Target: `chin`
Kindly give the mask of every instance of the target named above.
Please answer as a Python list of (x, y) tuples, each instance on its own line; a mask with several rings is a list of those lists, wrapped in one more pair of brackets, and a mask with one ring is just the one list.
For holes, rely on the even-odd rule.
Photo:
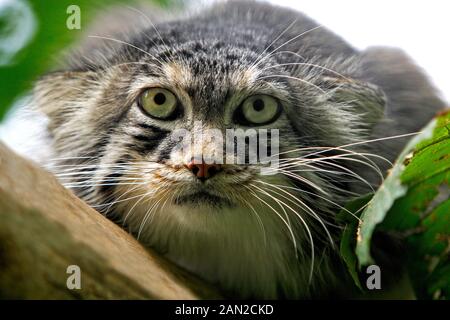
[[(289, 222), (291, 233), (272, 209), (278, 205), (271, 198), (262, 196), (258, 199), (242, 201), (237, 198), (226, 197), (226, 192), (201, 185), (185, 188), (183, 193), (170, 197), (165, 202), (161, 197), (159, 205), (144, 201), (134, 206), (133, 211), (125, 223), (126, 228), (147, 246), (152, 248), (174, 263), (215, 286), (219, 287), (226, 296), (232, 298), (255, 298), (270, 299), (282, 297), (295, 298), (310, 298), (327, 273), (327, 285), (330, 286), (333, 271), (329, 265), (328, 256), (322, 255), (320, 264), (312, 266), (310, 245), (300, 224), (293, 219)], [(123, 207), (123, 215), (131, 209)], [(242, 188), (241, 193), (246, 191)]]

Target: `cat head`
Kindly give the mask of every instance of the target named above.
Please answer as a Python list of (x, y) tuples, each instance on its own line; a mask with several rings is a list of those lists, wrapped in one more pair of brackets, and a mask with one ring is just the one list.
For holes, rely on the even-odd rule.
[[(123, 36), (96, 35), (97, 45), (75, 58), (67, 69), (47, 74), (37, 84), (34, 91), (34, 102), (49, 118), (54, 148), (60, 159), (57, 174), (63, 182), (94, 207), (128, 225), (131, 231), (138, 233), (157, 224), (163, 229), (170, 225), (176, 230), (209, 230), (222, 235), (222, 226), (256, 228), (254, 212), (265, 222), (273, 220), (281, 229), (288, 225), (293, 228), (310, 221), (324, 225), (340, 196), (350, 193), (349, 183), (360, 179), (354, 164), (368, 161), (351, 145), (369, 136), (371, 129), (383, 115), (384, 95), (376, 86), (359, 80), (360, 65), (357, 53), (340, 39), (300, 14), (289, 10), (260, 5), (250, 11), (246, 5), (221, 4), (209, 13), (153, 25), (145, 20), (143, 25)], [(215, 139), (206, 139), (180, 144), (180, 132), (193, 135), (211, 130), (226, 140), (228, 129), (250, 130), (257, 139), (245, 138), (243, 152), (247, 151), (265, 133), (269, 149), (275, 144), (278, 149), (268, 153), (279, 161), (268, 174), (262, 174), (262, 169), (274, 163), (235, 163), (240, 154), (235, 150), (208, 163), (214, 150), (228, 150)], [(298, 237), (284, 231), (283, 238)], [(317, 232), (323, 235), (327, 233), (318, 227)], [(280, 16), (286, 24), (279, 26)], [(236, 146), (235, 138), (229, 144)]]

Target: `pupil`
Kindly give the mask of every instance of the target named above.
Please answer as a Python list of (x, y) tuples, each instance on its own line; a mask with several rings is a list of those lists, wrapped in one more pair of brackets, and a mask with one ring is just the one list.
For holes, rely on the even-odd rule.
[(253, 107), (255, 111), (262, 111), (260, 110), (264, 109), (264, 102), (260, 99), (258, 99), (253, 102)]
[(161, 105), (165, 103), (166, 99), (165, 95), (162, 93), (157, 93), (154, 97), (154, 101), (157, 105)]

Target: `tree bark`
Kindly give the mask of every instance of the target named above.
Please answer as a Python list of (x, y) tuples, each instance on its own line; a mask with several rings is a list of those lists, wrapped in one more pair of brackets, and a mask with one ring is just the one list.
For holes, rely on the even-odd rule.
[[(100, 214), (59, 184), (55, 177), (30, 161), (19, 156), (0, 143), (0, 298), (37, 299), (180, 299), (219, 298), (218, 294), (210, 287), (166, 261), (150, 250), (146, 249), (121, 228)], [(69, 276), (67, 269), (71, 264), (80, 267), (81, 289), (69, 289), (67, 283)]]

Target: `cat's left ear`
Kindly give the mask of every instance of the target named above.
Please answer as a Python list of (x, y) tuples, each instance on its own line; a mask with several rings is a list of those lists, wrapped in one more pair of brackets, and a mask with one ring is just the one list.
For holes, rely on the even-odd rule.
[(348, 78), (341, 78), (327, 77), (324, 81), (327, 93), (327, 99), (334, 104), (341, 106), (347, 110), (358, 115), (361, 120), (361, 126), (365, 129), (372, 129), (383, 117), (386, 104), (386, 97), (383, 91), (377, 86), (367, 82)]

